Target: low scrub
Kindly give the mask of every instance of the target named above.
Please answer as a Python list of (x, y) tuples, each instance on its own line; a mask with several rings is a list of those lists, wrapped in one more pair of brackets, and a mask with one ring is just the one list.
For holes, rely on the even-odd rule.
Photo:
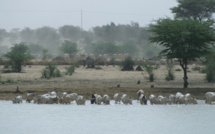
[(71, 76), (74, 72), (75, 70), (75, 67), (76, 66), (72, 65), (68, 67), (65, 67), (66, 71), (67, 72), (64, 74), (69, 75)]
[(55, 64), (51, 63), (47, 63), (46, 68), (42, 70), (42, 77), (41, 78), (49, 79), (55, 77), (61, 77), (62, 75), (60, 71), (60, 70), (57, 69)]
[(134, 62), (131, 57), (129, 57), (125, 58), (125, 59), (122, 63), (122, 67), (121, 71), (133, 71), (134, 70), (133, 66), (135, 65)]

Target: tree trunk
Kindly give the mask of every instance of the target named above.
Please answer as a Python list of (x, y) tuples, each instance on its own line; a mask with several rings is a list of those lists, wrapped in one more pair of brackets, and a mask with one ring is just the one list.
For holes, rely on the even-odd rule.
[(188, 83), (189, 85), (188, 81), (187, 70), (186, 68), (182, 70), (184, 70), (184, 78), (183, 76), (184, 82), (184, 88), (188, 88)]
[(22, 64), (20, 63), (15, 63), (15, 72), (21, 72), (22, 68)]
[(183, 81), (184, 79), (184, 84), (183, 88), (188, 88), (188, 83), (189, 85), (188, 81), (187, 70), (187, 62), (185, 59), (183, 63), (182, 62), (180, 59), (180, 66), (182, 67), (184, 74)]

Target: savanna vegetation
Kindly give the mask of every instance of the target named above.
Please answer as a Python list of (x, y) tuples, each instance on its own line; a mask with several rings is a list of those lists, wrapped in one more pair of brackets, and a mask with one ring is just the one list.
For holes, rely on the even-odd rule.
[[(28, 65), (42, 65), (45, 67), (41, 70), (40, 74), (44, 81), (54, 78), (62, 77), (71, 82), (84, 82), (81, 84), (94, 88), (101, 77), (97, 78), (95, 73), (90, 77), (96, 77), (93, 81), (95, 84), (88, 85), (83, 83), (86, 82), (85, 78), (81, 79), (75, 79), (70, 80), (71, 76), (76, 74), (76, 68), (82, 65), (88, 69), (84, 75), (87, 79), (87, 73), (91, 74), (92, 69), (100, 70), (107, 67), (101, 67), (98, 65), (105, 65), (120, 66), (119, 72), (123, 75), (128, 71), (138, 73), (134, 70), (140, 70), (139, 74), (144, 74), (141, 79), (135, 79), (139, 85), (144, 78), (153, 85), (157, 80), (161, 80), (161, 76), (156, 73), (161, 65), (166, 65), (164, 75), (162, 79), (166, 82), (174, 83), (172, 86), (174, 87), (175, 81), (180, 81), (183, 88), (185, 89), (189, 87), (188, 74), (191, 70), (190, 65), (196, 65), (194, 69), (205, 73), (205, 80), (208, 82), (215, 82), (215, 63), (214, 65), (215, 57), (214, 55), (215, 51), (214, 47), (215, 39), (215, 29), (213, 17), (215, 10), (215, 0), (178, 0), (178, 6), (174, 7), (170, 9), (174, 15), (174, 18), (161, 18), (157, 20), (152, 24), (146, 27), (140, 27), (136, 21), (129, 24), (116, 24), (112, 22), (106, 25), (94, 27), (90, 30), (86, 31), (78, 27), (70, 25), (66, 25), (56, 29), (49, 27), (43, 27), (36, 29), (27, 28), (21, 29), (15, 29), (8, 31), (0, 28), (0, 56), (1, 54), (0, 64), (4, 66), (3, 72), (24, 72), (21, 67)], [(117, 77), (110, 80), (105, 77), (110, 74), (102, 74), (106, 79), (100, 83), (107, 82), (109, 87), (113, 83), (117, 85), (116, 81)], [(58, 68), (58, 64), (65, 65), (62, 70)], [(133, 79), (127, 78), (125, 86)], [(0, 75), (0, 81), (3, 81), (3, 75)], [(181, 82), (178, 76), (181, 76), (182, 84)], [(74, 77), (79, 78), (77, 75)], [(79, 69), (83, 71), (83, 68)]]

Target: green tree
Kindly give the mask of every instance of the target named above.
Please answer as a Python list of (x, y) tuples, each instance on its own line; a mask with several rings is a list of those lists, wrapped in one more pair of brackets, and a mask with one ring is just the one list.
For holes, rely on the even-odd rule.
[(77, 27), (69, 25), (66, 25), (61, 27), (60, 26), (59, 30), (58, 30), (61, 36), (62, 37), (72, 41), (76, 42), (81, 39), (82, 32), (83, 32), (81, 28), (79, 27)]
[(76, 43), (68, 41), (64, 41), (62, 44), (62, 46), (60, 48), (62, 52), (67, 53), (68, 53), (70, 57), (72, 57), (78, 52), (77, 45)]
[(97, 55), (102, 54), (112, 54), (110, 55), (118, 53), (118, 46), (114, 45), (116, 44), (110, 43), (95, 43), (87, 47), (90, 47), (91, 50), (89, 51)]
[(187, 69), (188, 61), (194, 60), (203, 56), (209, 52), (210, 50), (210, 45), (215, 41), (214, 34), (214, 30), (212, 27), (212, 23), (206, 22), (201, 22), (193, 20), (188, 20), (184, 19), (180, 20), (173, 20), (166, 18), (168, 19), (162, 19), (158, 20), (156, 24), (154, 24), (150, 25), (149, 30), (154, 34), (149, 38), (150, 42), (158, 43), (158, 45), (164, 46), (164, 50), (162, 50), (160, 54), (167, 57), (168, 59), (177, 58), (179, 61), (184, 73), (184, 88), (188, 88), (188, 82)]
[(44, 48), (41, 46), (40, 45), (31, 43), (31, 44), (28, 45), (29, 51), (30, 49), (31, 54), (36, 55), (41, 54)]
[(186, 18), (195, 20), (199, 21), (203, 21), (205, 19), (207, 20), (211, 18), (213, 13), (215, 12), (215, 0), (178, 0), (179, 5), (176, 7), (171, 8), (172, 12), (173, 13), (174, 13), (177, 18)]
[(11, 51), (5, 54), (4, 56), (9, 59), (11, 66), (12, 64), (13, 71), (17, 72), (21, 72), (23, 63), (28, 60), (30, 60), (34, 58), (29, 52), (29, 50), (27, 46), (28, 45), (26, 45), (23, 43), (18, 43), (20, 44), (15, 44), (12, 48), (11, 46)]

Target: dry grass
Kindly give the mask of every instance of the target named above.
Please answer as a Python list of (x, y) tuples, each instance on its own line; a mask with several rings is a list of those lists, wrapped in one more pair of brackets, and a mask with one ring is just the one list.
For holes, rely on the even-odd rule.
[[(166, 81), (165, 76), (167, 73), (166, 67), (162, 66), (154, 72), (156, 78), (154, 82), (149, 82), (146, 78), (148, 75), (146, 71), (139, 72), (137, 71), (120, 71), (120, 68), (117, 66), (102, 66), (102, 70), (88, 69), (81, 67), (77, 68), (72, 76), (65, 76), (58, 78), (54, 78), (49, 80), (45, 79), (41, 79), (41, 72), (45, 66), (27, 66), (23, 68), (23, 73), (13, 73), (1, 74), (2, 79), (10, 79), (17, 82), (16, 83), (4, 84), (0, 84), (0, 99), (11, 99), (12, 96), (14, 96), (14, 92), (18, 86), (21, 93), (31, 92), (35, 92), (42, 93), (51, 91), (64, 92), (62, 91), (72, 92), (76, 92), (80, 94), (86, 95), (88, 97), (93, 93), (108, 94), (112, 95), (117, 92), (123, 92), (127, 93), (134, 98), (136, 97), (136, 91), (141, 88), (147, 91), (148, 94), (152, 93), (159, 94), (164, 94), (174, 93), (178, 91), (187, 92), (193, 92), (197, 97), (201, 97), (207, 91), (211, 91), (215, 87), (215, 83), (209, 83), (205, 81), (205, 74), (200, 73), (195, 71), (191, 71), (188, 73), (189, 81), (189, 89), (182, 89), (183, 85), (183, 72), (174, 71), (175, 75), (175, 81)], [(62, 72), (66, 71), (65, 66), (58, 66), (57, 68)], [(150, 88), (152, 84), (156, 88)], [(175, 68), (180, 68), (179, 66), (175, 66)], [(140, 84), (136, 83), (140, 80)], [(192, 68), (191, 66), (188, 67)]]

